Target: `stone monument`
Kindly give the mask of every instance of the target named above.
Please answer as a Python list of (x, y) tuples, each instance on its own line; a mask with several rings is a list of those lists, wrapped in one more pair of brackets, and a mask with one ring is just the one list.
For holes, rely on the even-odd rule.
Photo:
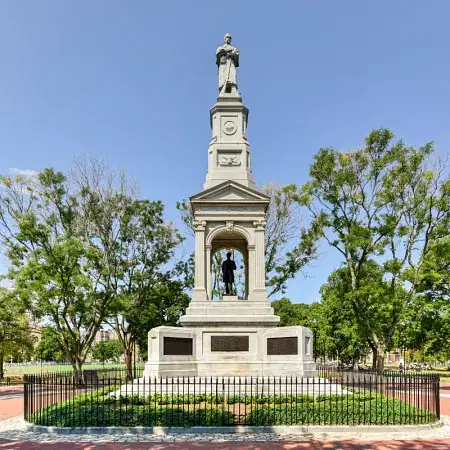
[[(301, 326), (277, 327), (279, 320), (267, 299), (264, 248), (265, 218), (270, 198), (257, 190), (252, 174), (250, 146), (246, 136), (249, 110), (243, 103), (238, 89), (236, 69), (239, 65), (239, 52), (231, 43), (231, 35), (225, 34), (225, 44), (217, 48), (216, 56), (219, 78), (219, 93), (217, 101), (210, 111), (210, 124), (213, 132), (208, 151), (208, 169), (203, 190), (190, 198), (194, 218), (195, 240), (195, 284), (190, 304), (185, 315), (180, 318), (181, 327), (156, 327), (149, 332), (148, 351), (148, 360), (143, 377), (210, 376), (314, 376), (316, 372), (313, 357), (313, 336), (309, 329)], [(236, 249), (243, 255), (245, 280), (242, 298), (235, 295), (224, 295), (218, 300), (213, 300), (212, 285), (212, 258), (217, 251)]]

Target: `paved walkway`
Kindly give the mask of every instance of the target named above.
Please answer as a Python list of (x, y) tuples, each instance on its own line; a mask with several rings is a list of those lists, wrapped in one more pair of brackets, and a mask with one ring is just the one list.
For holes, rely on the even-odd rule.
[(10, 418), (23, 414), (23, 385), (17, 385), (15, 386), (0, 386), (0, 421)]
[[(57, 436), (25, 432), (23, 418), (18, 417), (22, 412), (23, 403), (21, 386), (1, 386), (0, 391), (0, 450), (27, 449), (82, 450), (101, 449), (105, 450), (146, 449), (158, 450), (169, 449), (208, 449), (225, 450), (230, 449), (255, 450), (278, 449), (292, 450), (296, 449), (311, 450), (442, 450), (450, 450), (450, 417), (444, 417), (445, 427), (421, 432), (379, 434), (345, 433), (326, 433), (290, 436), (270, 433), (262, 435), (253, 434), (241, 435), (208, 435), (160, 436), (101, 436)], [(450, 416), (450, 384), (441, 387), (441, 413)]]
[(199, 450), (203, 449), (226, 450), (230, 449), (249, 450), (269, 450), (274, 449), (292, 450), (296, 449), (305, 450), (414, 450), (448, 450), (450, 447), (450, 439), (435, 441), (437, 440), (410, 441), (389, 441), (367, 442), (350, 441), (328, 442), (301, 442), (295, 441), (273, 442), (253, 442), (249, 443), (237, 442), (185, 443), (155, 443), (151, 444), (135, 443), (107, 443), (98, 445), (86, 443), (47, 443), (43, 444), (24, 442), (4, 442), (0, 441), (0, 450), (18, 449), (23, 450), (41, 449), (68, 450), (90, 450), (94, 449), (111, 450), (126, 450), (137, 449), (144, 450), (148, 449), (155, 450), (166, 450), (171, 449), (184, 450)]

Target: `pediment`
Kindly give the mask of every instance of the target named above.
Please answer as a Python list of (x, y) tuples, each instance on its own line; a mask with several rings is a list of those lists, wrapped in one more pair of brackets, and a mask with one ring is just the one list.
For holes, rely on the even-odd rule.
[(219, 202), (228, 203), (268, 203), (270, 199), (266, 195), (233, 181), (228, 181), (203, 191), (195, 195), (190, 198), (191, 202), (196, 203), (221, 203)]

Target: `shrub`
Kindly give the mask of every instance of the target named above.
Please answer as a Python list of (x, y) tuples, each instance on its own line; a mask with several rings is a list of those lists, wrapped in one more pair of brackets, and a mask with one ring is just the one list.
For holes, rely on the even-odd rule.
[(31, 416), (29, 421), (37, 425), (64, 427), (122, 426), (173, 426), (180, 427), (203, 426), (223, 426), (230, 425), (235, 423), (234, 415), (219, 408), (198, 409), (189, 411), (183, 408), (162, 406), (153, 407), (140, 405), (132, 406), (126, 409), (110, 405), (95, 404), (78, 406), (75, 410), (68, 405), (53, 405)]
[(154, 394), (146, 397), (137, 395), (111, 395), (118, 387), (114, 386), (89, 392), (60, 403), (44, 408), (29, 417), (27, 421), (40, 425), (68, 427), (89, 426), (221, 426), (239, 423), (268, 426), (276, 425), (325, 424), (347, 424), (351, 425), (366, 424), (412, 424), (432, 422), (436, 421), (436, 417), (428, 412), (413, 407), (405, 402), (370, 392), (355, 390), (344, 395), (320, 395), (315, 397), (303, 395), (260, 395), (251, 397), (247, 395), (229, 396), (227, 400), (228, 405), (238, 404), (246, 404), (245, 412), (238, 417), (228, 410), (234, 406), (223, 407), (223, 396), (214, 394), (206, 395), (168, 395)]
[(385, 399), (381, 401), (352, 401), (352, 397), (341, 397), (346, 400), (336, 401), (309, 402), (305, 404), (265, 406), (254, 408), (247, 416), (247, 422), (251, 425), (261, 425), (265, 426), (280, 425), (290, 425), (313, 424), (318, 425), (347, 424), (351, 425), (368, 424), (382, 425), (424, 423), (437, 421), (435, 416), (406, 404), (396, 399)]

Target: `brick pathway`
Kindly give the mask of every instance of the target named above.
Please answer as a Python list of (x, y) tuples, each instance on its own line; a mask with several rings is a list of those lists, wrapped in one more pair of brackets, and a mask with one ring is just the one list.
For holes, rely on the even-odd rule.
[(0, 386), (0, 421), (23, 414), (23, 386), (19, 385), (14, 386)]
[(23, 414), (23, 399), (19, 398), (2, 400), (0, 396), (0, 421), (17, 416)]
[(15, 385), (9, 386), (3, 385), (1, 386), (0, 387), (0, 400), (4, 397), (6, 396), (23, 394), (23, 385)]

